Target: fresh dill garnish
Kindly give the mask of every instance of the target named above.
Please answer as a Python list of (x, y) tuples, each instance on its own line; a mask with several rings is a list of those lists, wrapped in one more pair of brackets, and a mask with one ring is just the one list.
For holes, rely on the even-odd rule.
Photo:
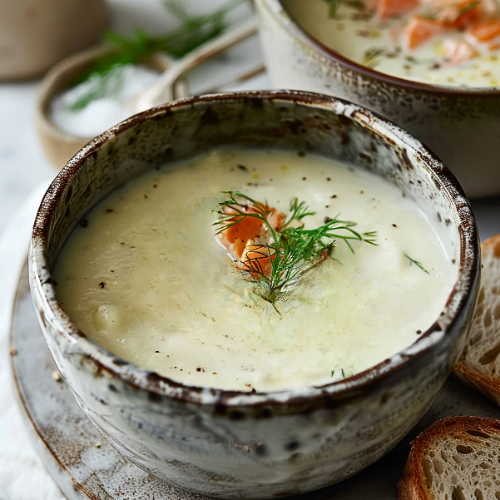
[[(279, 230), (275, 229), (268, 219), (272, 212), (268, 205), (259, 202), (242, 193), (230, 191), (225, 193), (228, 197), (219, 203), (218, 215), (220, 219), (213, 223), (217, 235), (250, 217), (260, 220), (269, 233), (269, 241), (261, 245), (252, 253), (256, 256), (241, 265), (248, 270), (248, 278), (261, 286), (261, 297), (273, 305), (306, 273), (330, 257), (338, 239), (343, 241), (354, 254), (354, 250), (351, 241), (362, 241), (376, 246), (376, 231), (360, 233), (354, 230), (355, 222), (338, 220), (338, 216), (326, 220), (325, 224), (314, 229), (305, 229), (303, 219), (314, 214), (305, 202), (295, 198), (291, 201), (289, 216)], [(265, 261), (270, 262), (270, 271), (266, 273), (261, 263)], [(251, 211), (246, 210), (250, 205)]]
[(428, 274), (430, 274), (428, 270), (418, 261), (415, 260), (411, 258), (408, 254), (404, 253), (405, 257), (410, 261), (410, 267), (413, 263), (415, 265), (423, 271)]
[(363, 65), (372, 68), (376, 66), (380, 61), (381, 57), (388, 53), (389, 49), (382, 47), (373, 47), (366, 50), (363, 55)]
[(331, 377), (337, 379), (335, 380), (339, 380), (351, 377), (357, 373), (353, 366), (349, 369), (340, 368), (336, 368), (333, 370), (331, 370)]
[(343, 0), (323, 0), (328, 6), (328, 16), (331, 18), (335, 18), (337, 14), (337, 12)]
[(87, 82), (88, 90), (69, 106), (70, 110), (76, 111), (84, 108), (91, 102), (96, 99), (107, 95), (111, 95), (119, 89), (121, 74), (125, 65), (141, 62), (156, 53), (164, 53), (177, 58), (181, 57), (223, 33), (227, 27), (225, 20), (226, 15), (233, 9), (242, 4), (246, 0), (232, 0), (214, 11), (207, 14), (196, 15), (190, 14), (180, 0), (165, 0), (165, 5), (171, 14), (181, 22), (180, 26), (166, 34), (157, 36), (151, 36), (139, 29), (135, 30), (133, 35), (129, 37), (113, 32), (106, 32), (103, 36), (104, 41), (115, 49), (111, 52), (96, 58), (90, 66), (73, 82), (72, 86)]
[(360, 0), (322, 0), (328, 4), (328, 16), (331, 18), (335, 18), (337, 14), (339, 8), (341, 4), (344, 4), (362, 11), (365, 7), (365, 3)]

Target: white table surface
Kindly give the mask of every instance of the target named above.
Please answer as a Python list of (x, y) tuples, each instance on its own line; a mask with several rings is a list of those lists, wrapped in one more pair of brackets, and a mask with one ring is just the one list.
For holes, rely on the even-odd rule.
[[(7, 329), (12, 297), (18, 271), (25, 257), (31, 221), (43, 188), (56, 173), (44, 157), (36, 136), (33, 121), (33, 112), (39, 81), (24, 83), (0, 84), (0, 274), (2, 278), (0, 290), (0, 500), (58, 500), (62, 497), (46, 473), (32, 450), (22, 425), (14, 399), (9, 378)], [(151, 33), (160, 33), (172, 24), (159, 0), (109, 0), (113, 28), (126, 33), (134, 27), (140, 27)], [(226, 58), (195, 74), (192, 80), (192, 91), (197, 92), (213, 82), (220, 82), (221, 66), (226, 71), (233, 71), (236, 65), (249, 68), (261, 58), (257, 42), (253, 41), (233, 50)], [(483, 239), (500, 231), (500, 197), (473, 202)], [(225, 0), (182, 0), (194, 9), (209, 9), (221, 4)], [(270, 88), (270, 81), (264, 75), (243, 88)], [(240, 11), (238, 18), (246, 15), (245, 11)], [(39, 194), (28, 196), (37, 188)]]

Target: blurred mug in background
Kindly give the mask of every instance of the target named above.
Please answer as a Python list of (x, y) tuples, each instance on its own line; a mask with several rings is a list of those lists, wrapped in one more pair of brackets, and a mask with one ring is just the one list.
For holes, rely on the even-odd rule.
[(0, 80), (23, 80), (40, 76), (62, 59), (78, 51), (99, 41), (101, 33), (107, 25), (108, 18), (105, 0), (0, 0)]

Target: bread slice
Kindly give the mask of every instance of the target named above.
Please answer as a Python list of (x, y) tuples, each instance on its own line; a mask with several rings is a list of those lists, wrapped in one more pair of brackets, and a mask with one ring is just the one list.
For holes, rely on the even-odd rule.
[(500, 500), (500, 420), (475, 417), (450, 417), (440, 420), (427, 429), (413, 441), (411, 451), (400, 482), (398, 486), (399, 500)]
[(455, 374), (467, 384), (477, 389), (500, 405), (500, 234), (483, 242), (481, 246), (482, 259), (483, 263), (481, 288), (479, 294), (478, 303), (472, 326), (466, 341), (466, 345), (460, 361), (455, 365)]

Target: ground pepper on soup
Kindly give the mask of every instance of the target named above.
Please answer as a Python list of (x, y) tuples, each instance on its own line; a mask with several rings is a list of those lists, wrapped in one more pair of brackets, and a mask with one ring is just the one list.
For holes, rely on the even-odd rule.
[[(54, 269), (58, 298), (70, 318), (89, 338), (127, 361), (189, 385), (246, 391), (272, 391), (326, 384), (361, 372), (408, 347), (433, 324), (445, 305), (458, 273), (440, 233), (444, 224), (429, 218), (409, 196), (405, 196), (397, 186), (365, 170), (312, 155), (281, 151), (221, 148), (199, 157), (162, 166), (126, 184), (97, 205), (83, 220), (63, 248)], [(286, 244), (305, 244), (293, 266), (291, 278), (269, 296), (263, 277), (270, 278), (274, 264), (280, 270)], [(262, 218), (247, 224), (259, 208)], [(277, 239), (268, 236), (269, 226), (277, 233)], [(309, 248), (305, 236), (314, 236)], [(317, 239), (318, 230), (326, 237)], [(270, 225), (263, 227), (263, 217)]]

